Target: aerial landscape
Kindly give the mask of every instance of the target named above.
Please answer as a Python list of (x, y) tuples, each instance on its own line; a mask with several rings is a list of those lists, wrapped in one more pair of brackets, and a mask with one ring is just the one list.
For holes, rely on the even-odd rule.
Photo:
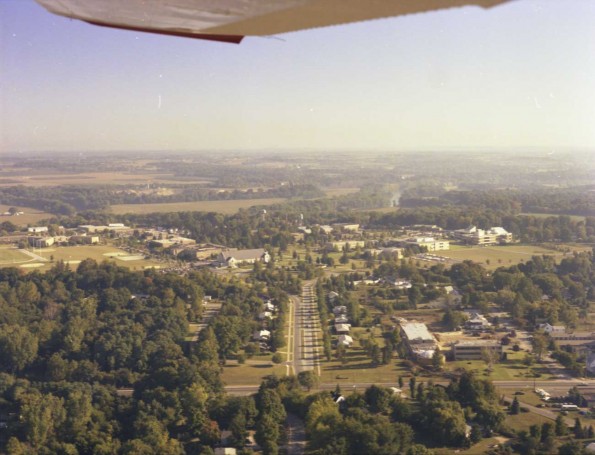
[[(308, 29), (333, 23), (336, 8), (294, 23), (293, 11), (267, 11), (268, 22), (240, 22), (158, 36), (154, 6), (131, 2), (148, 26), (115, 21), (116, 30), (78, 22), (75, 0), (7, 0), (0, 7), (0, 454), (219, 454), (310, 455), (595, 454), (595, 34), (595, 5), (579, 1), (542, 3), (535, 1), (421, 2), (417, 11), (398, 1), (363, 15), (367, 22)], [(110, 19), (121, 13), (116, 1), (98, 0), (88, 4), (111, 5)], [(304, 14), (318, 2), (295, 2), (297, 16)], [(237, 3), (231, 1), (216, 14), (230, 16)], [(243, 3), (241, 15), (262, 3), (255, 0)], [(351, 11), (336, 24), (357, 22)], [(100, 18), (85, 21), (113, 27)]]

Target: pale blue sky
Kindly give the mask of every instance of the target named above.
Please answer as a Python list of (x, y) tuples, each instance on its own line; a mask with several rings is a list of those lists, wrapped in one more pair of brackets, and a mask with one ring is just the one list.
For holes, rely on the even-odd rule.
[(466, 147), (541, 147), (552, 149), (567, 147), (595, 148), (595, 2), (586, 0), (519, 0), (488, 10), (472, 7), (281, 35), (280, 39), (248, 38), (239, 46), (102, 28), (52, 15), (31, 0), (0, 0), (0, 152), (59, 150), (177, 150), (250, 149), (391, 150)]

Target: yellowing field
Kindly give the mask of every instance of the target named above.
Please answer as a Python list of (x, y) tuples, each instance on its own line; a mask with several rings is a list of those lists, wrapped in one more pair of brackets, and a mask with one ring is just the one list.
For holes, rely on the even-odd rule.
[(160, 212), (162, 213), (192, 211), (214, 212), (226, 214), (232, 214), (237, 212), (241, 209), (246, 209), (255, 206), (270, 205), (282, 203), (286, 200), (282, 198), (269, 198), (267, 199), (226, 200), (220, 201), (203, 201), (193, 202), (171, 203), (139, 204), (124, 204), (111, 206), (110, 212), (116, 214), (125, 214), (129, 213), (138, 214), (144, 214)]
[[(470, 260), (484, 265), (487, 269), (495, 269), (502, 266), (508, 266), (531, 260), (532, 256), (538, 256), (545, 255), (554, 256), (557, 261), (572, 253), (565, 253), (537, 246), (524, 245), (492, 246), (483, 247), (475, 246), (456, 246), (451, 246), (451, 250), (435, 252), (436, 255), (460, 260)], [(568, 245), (567, 247), (573, 251), (588, 251), (590, 248), (586, 246), (578, 246)]]
[(80, 246), (58, 247), (43, 248), (39, 249), (20, 250), (14, 247), (0, 247), (0, 267), (18, 267), (24, 270), (40, 270), (45, 271), (52, 267), (55, 262), (63, 261), (75, 268), (82, 261), (88, 258), (101, 262), (105, 260), (115, 261), (118, 265), (126, 267), (132, 270), (140, 270), (150, 267), (162, 267), (164, 264), (155, 260), (146, 260), (142, 256), (132, 255), (122, 250), (110, 246), (100, 245), (94, 245), (90, 246)]

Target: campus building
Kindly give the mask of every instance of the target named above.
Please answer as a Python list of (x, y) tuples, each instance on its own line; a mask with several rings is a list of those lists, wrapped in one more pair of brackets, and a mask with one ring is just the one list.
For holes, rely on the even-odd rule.
[(497, 340), (473, 340), (471, 341), (459, 341), (453, 344), (452, 347), (453, 356), (454, 360), (480, 360), (483, 358), (483, 354), (486, 350), (496, 354), (498, 359), (502, 356), (502, 346)]

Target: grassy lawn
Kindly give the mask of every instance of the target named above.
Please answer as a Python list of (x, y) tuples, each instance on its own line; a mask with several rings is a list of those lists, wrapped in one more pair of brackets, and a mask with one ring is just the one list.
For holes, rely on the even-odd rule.
[[(133, 260), (127, 260), (121, 259), (130, 256), (129, 253), (114, 247), (105, 245), (92, 245), (88, 246), (49, 247), (49, 248), (36, 249), (32, 252), (37, 255), (46, 259), (48, 262), (40, 262), (33, 260), (25, 265), (41, 264), (41, 266), (30, 268), (43, 271), (47, 270), (53, 266), (52, 260), (56, 262), (61, 260), (75, 268), (82, 260), (90, 258), (100, 262), (107, 260), (115, 261), (117, 265), (126, 267), (132, 270), (141, 270), (148, 267), (162, 267), (164, 264), (154, 260), (147, 260), (143, 259)], [(8, 266), (13, 264), (4, 264)]]
[[(545, 255), (554, 256), (558, 262), (569, 254), (538, 246), (524, 245), (490, 246), (488, 247), (452, 245), (450, 250), (437, 252), (436, 254), (445, 257), (461, 260), (470, 260), (482, 264), (488, 269), (495, 269), (502, 266), (508, 266), (528, 261), (535, 255)], [(584, 251), (589, 249), (589, 247), (572, 245), (565, 245), (573, 251)]]
[(274, 365), (270, 360), (270, 356), (261, 357), (257, 356), (252, 359), (248, 360), (246, 364), (240, 365), (233, 361), (228, 361), (226, 365), (222, 367), (222, 372), (221, 377), (225, 385), (241, 385), (260, 384), (265, 376), (275, 374), (278, 376), (285, 376), (286, 372), (286, 365)]
[[(454, 371), (459, 368), (463, 368), (470, 371), (474, 371), (481, 377), (492, 380), (523, 380), (532, 381), (534, 378), (540, 381), (552, 378), (551, 374), (544, 368), (540, 365), (536, 364), (530, 367), (523, 364), (522, 360), (525, 354), (524, 352), (514, 352), (510, 350), (505, 350), (508, 356), (508, 360), (502, 361), (493, 365), (493, 371), (489, 374), (486, 363), (482, 360), (462, 361), (448, 361), (445, 368), (450, 371)], [(541, 375), (538, 377), (534, 376), (537, 374)]]
[(505, 420), (505, 424), (512, 428), (516, 431), (523, 430), (529, 430), (529, 427), (536, 424), (541, 425), (546, 422), (553, 423), (552, 419), (530, 412), (521, 412), (520, 414), (514, 415), (507, 415)]
[(8, 246), (4, 247), (0, 247), (0, 267), (5, 266), (16, 266), (20, 263), (23, 263), (33, 261), (33, 259), (12, 246)]
[(138, 214), (144, 214), (160, 212), (176, 212), (193, 211), (214, 212), (226, 214), (232, 214), (237, 212), (241, 209), (246, 209), (255, 206), (264, 206), (282, 203), (286, 200), (282, 198), (267, 198), (263, 199), (228, 200), (216, 201), (202, 201), (192, 202), (170, 203), (138, 204), (126, 204), (114, 205), (110, 207), (110, 212), (116, 214), (125, 214), (129, 213)]

